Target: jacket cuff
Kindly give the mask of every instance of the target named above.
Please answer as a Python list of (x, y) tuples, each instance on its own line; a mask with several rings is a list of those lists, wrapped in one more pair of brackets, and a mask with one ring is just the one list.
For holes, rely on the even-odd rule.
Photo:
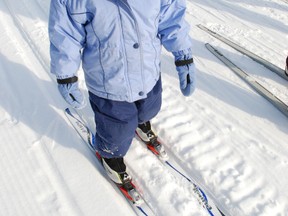
[(192, 60), (194, 59), (192, 58), (188, 59), (175, 61), (175, 64), (177, 67), (186, 65), (191, 64), (195, 61)]
[(78, 77), (77, 76), (73, 76), (73, 77), (62, 79), (57, 79), (57, 83), (60, 84), (67, 84), (74, 83), (78, 81)]

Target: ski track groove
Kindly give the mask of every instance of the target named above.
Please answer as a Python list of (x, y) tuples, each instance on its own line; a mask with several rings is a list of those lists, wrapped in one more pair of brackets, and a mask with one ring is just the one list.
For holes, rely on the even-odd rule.
[[(47, 210), (52, 215), (82, 215), (80, 209), (75, 202), (64, 182), (65, 182), (61, 175), (55, 162), (48, 149), (42, 145), (41, 141), (36, 141), (30, 145), (27, 139), (25, 143), (25, 136), (18, 133), (17, 134), (18, 143), (22, 146), (17, 150), (23, 152), (22, 154), (23, 158), (18, 158), (14, 160), (9, 160), (15, 162), (19, 161), (19, 170), (23, 170), (22, 176), (27, 176), (27, 178), (21, 180), (22, 187), (17, 187), (17, 191), (24, 196), (30, 191), (35, 194), (35, 200), (28, 199), (29, 195), (28, 194), (25, 203), (18, 202), (14, 204), (20, 207), (12, 211), (14, 216), (15, 211), (22, 211), (15, 214), (18, 215), (38, 215), (44, 213), (43, 209)], [(5, 3), (17, 28), (25, 41), (27, 42), (24, 46), (18, 45), (19, 43), (17, 39), (12, 39), (14, 47), (15, 45), (19, 51), (15, 55), (20, 55), (26, 66), (32, 67), (31, 59), (28, 59), (25, 54), (30, 51), (32, 51), (38, 62), (43, 66), (43, 62), (35, 45), (29, 35), (25, 30), (24, 25), (20, 20), (13, 12), (13, 10), (6, 0)], [(15, 183), (9, 181), (9, 185), (19, 185), (18, 179), (15, 179)], [(12, 145), (9, 154), (10, 158), (15, 149)], [(34, 176), (32, 183), (27, 184), (31, 176)], [(34, 152), (36, 146), (42, 146)], [(6, 28), (6, 32), (10, 32), (10, 28)], [(9, 34), (9, 38), (13, 38), (13, 34)], [(28, 48), (28, 50), (24, 50), (20, 48), (23, 47)], [(27, 204), (31, 207), (29, 209), (25, 208)], [(34, 204), (34, 202), (39, 202), (39, 206)], [(53, 180), (48, 179), (52, 176)], [(35, 161), (39, 161), (38, 165)], [(20, 126), (23, 124), (19, 122)], [(44, 207), (42, 209), (38, 206)], [(24, 164), (23, 161), (27, 161)], [(47, 167), (44, 170), (43, 167)], [(8, 179), (14, 179), (13, 177)], [(30, 212), (25, 212), (26, 210)]]
[[(6, 202), (15, 202), (14, 205), (18, 207), (10, 210), (11, 215), (27, 215), (27, 216), (43, 214), (45, 209), (52, 215), (66, 215), (60, 213), (62, 210), (61, 199), (59, 200), (55, 191), (51, 184), (51, 182), (39, 175), (39, 172), (44, 173), (47, 167), (48, 166), (40, 166), (44, 159), (43, 157), (36, 158), (37, 155), (46, 156), (40, 151), (38, 151), (34, 154), (31, 150), (38, 142), (31, 143), (31, 138), (27, 140), (27, 131), (26, 126), (21, 123), (16, 126), (25, 129), (23, 133), (18, 131), (17, 136), (13, 138), (20, 143), (16, 152), (14, 145), (6, 145), (5, 148), (1, 148), (3, 156), (0, 160), (5, 161), (5, 166), (1, 166), (1, 170), (9, 175), (0, 181), (5, 183), (1, 187), (8, 196), (13, 196), (13, 199), (2, 200), (1, 203), (4, 207)], [(5, 170), (5, 167), (10, 167), (15, 166), (16, 163), (18, 170)], [(9, 130), (5, 130), (13, 136), (14, 130), (18, 129), (14, 127)], [(56, 190), (60, 191), (66, 187), (61, 183), (61, 187)], [(65, 212), (70, 215), (80, 215), (78, 214), (73, 214), (70, 210)], [(14, 178), (18, 175), (22, 175), (21, 179)], [(4, 143), (9, 143), (9, 140), (4, 139)], [(47, 165), (51, 164), (52, 159), (48, 161)], [(25, 208), (26, 205), (31, 206), (29, 209)], [(35, 136), (31, 130), (31, 136)], [(35, 202), (41, 204), (35, 206)], [(35, 199), (30, 199), (32, 195)], [(56, 182), (54, 178), (53, 185)], [(9, 163), (13, 163), (13, 165), (9, 165)], [(44, 171), (42, 167), (46, 167)], [(0, 211), (3, 211), (3, 206)], [(20, 199), (16, 197), (22, 197)], [(36, 161), (40, 163), (35, 163)]]
[[(195, 14), (188, 13), (188, 15), (193, 17), (201, 23), (203, 23), (203, 18), (199, 15), (205, 13), (210, 14), (213, 18), (208, 20), (214, 20), (213, 24), (210, 22), (203, 24), (209, 26), (213, 25), (213, 26), (217, 25), (223, 28), (221, 32), (218, 33), (223, 33), (226, 28), (225, 35), (235, 41), (244, 41), (243, 38), (248, 41), (252, 40), (252, 43), (238, 44), (249, 50), (262, 57), (267, 56), (266, 53), (269, 52), (273, 53), (273, 59), (269, 54), (269, 58), (267, 60), (280, 67), (282, 67), (285, 56), (286, 53), (279, 53), (274, 49), (269, 46), (269, 42), (272, 42), (270, 46), (273, 45), (278, 44), (279, 49), (283, 49), (283, 44), (281, 44), (277, 41), (275, 41), (271, 35), (280, 34), (285, 37), (284, 31), (278, 33), (274, 31), (275, 25), (271, 26), (270, 28), (266, 26), (261, 26), (257, 21), (254, 23), (241, 19), (243, 11), (233, 6), (233, 11), (238, 10), (239, 16), (234, 14), (226, 13), (226, 10), (222, 7), (225, 6), (225, 7), (230, 3), (225, 3), (222, 1), (216, 4), (221, 4), (220, 6), (221, 10), (217, 14), (209, 12), (209, 7), (215, 8), (215, 4), (211, 5), (209, 0), (203, 1), (200, 3), (191, 0), (188, 2), (188, 6), (191, 4), (192, 9), (197, 4), (197, 9), (201, 8), (204, 12), (200, 12), (195, 9)], [(246, 31), (241, 30), (241, 32), (231, 26), (227, 25), (225, 21), (231, 19), (236, 20), (236, 22), (242, 24), (240, 25), (245, 26)], [(287, 27), (288, 20), (282, 19), (277, 19), (279, 25), (286, 25), (286, 29), (288, 30), (288, 25)], [(263, 11), (259, 16), (266, 16), (274, 20), (270, 15), (271, 13)], [(282, 9), (278, 5), (273, 11)], [(244, 8), (247, 6), (244, 4), (239, 4), (240, 7)], [(266, 52), (262, 53), (258, 53), (259, 50), (265, 50)], [(259, 35), (263, 38), (259, 40)], [(267, 47), (269, 49), (263, 49), (263, 47)], [(256, 16), (256, 20), (260, 19)], [(256, 47), (260, 47), (260, 49), (256, 49)], [(243, 40), (238, 40), (239, 37)], [(286, 52), (288, 47), (286, 46)], [(205, 6), (201, 5), (205, 4)], [(199, 18), (200, 16), (202, 20)]]
[[(11, 2), (6, 0), (4, 0), (5, 3), (14, 21), (15, 25), (18, 29), (21, 34), (22, 34), (23, 38), (27, 43), (30, 47), (31, 51), (33, 52), (35, 57), (36, 57), (43, 67), (43, 68), (49, 75), (49, 61), (50, 61), (48, 56), (45, 56), (41, 49), (39, 49), (39, 47), (43, 47), (43, 40), (41, 39), (40, 42), (42, 42), (38, 44), (34, 41), (39, 41), (37, 37), (40, 34), (36, 34), (35, 38), (34, 38), (30, 36), (31, 34), (25, 29), (30, 29), (24, 24), (26, 23), (22, 22), (18, 15), (16, 11), (15, 12), (12, 5), (11, 7)], [(43, 29), (38, 31), (42, 32), (41, 33), (41, 35), (46, 35), (46, 37), (44, 40), (48, 40), (47, 34)], [(24, 5), (22, 9), (26, 7), (25, 13), (30, 12), (30, 10)], [(32, 14), (31, 17), (35, 17)], [(19, 5), (19, 0), (18, 3)]]
[(42, 181), (46, 181), (44, 183), (50, 185), (48, 196), (47, 197), (47, 192), (41, 192), (44, 194), (40, 198), (41, 201), (51, 203), (52, 200), (53, 205), (58, 205), (57, 209), (64, 208), (62, 215), (68, 214), (73, 216), (73, 215), (77, 216), (78, 215), (83, 215), (80, 208), (75, 201), (69, 188), (66, 186), (65, 181), (60, 171), (56, 162), (55, 161), (51, 152), (47, 146), (50, 142), (50, 140), (48, 140), (46, 145), (46, 138), (44, 137), (34, 143), (33, 149), (31, 149), (34, 153), (42, 167), (46, 168), (41, 170), (42, 174)]

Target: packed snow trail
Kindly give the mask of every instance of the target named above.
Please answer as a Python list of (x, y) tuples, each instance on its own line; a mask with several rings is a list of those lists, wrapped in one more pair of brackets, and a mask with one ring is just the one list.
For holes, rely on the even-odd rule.
[[(202, 24), (237, 42), (242, 46), (278, 66), (284, 68), (285, 59), (288, 54), (288, 5), (281, 0), (250, 0), (240, 1), (188, 0), (187, 19), (192, 28), (194, 58), (197, 66), (197, 89), (192, 97), (186, 98), (181, 96), (172, 56), (165, 52), (162, 57), (163, 101), (162, 110), (152, 123), (159, 135), (166, 143), (175, 160), (182, 164), (186, 172), (194, 176), (204, 191), (217, 198), (232, 215), (288, 215), (288, 194), (286, 173), (288, 173), (288, 120), (268, 102), (256, 93), (205, 49), (204, 44), (208, 42), (215, 46), (244, 70), (253, 71), (252, 75), (282, 100), (288, 103), (287, 83), (256, 63), (198, 29), (196, 24)], [(106, 183), (105, 173), (99, 173), (95, 167), (95, 159), (81, 141), (68, 124), (62, 111), (66, 105), (57, 90), (54, 78), (49, 73), (49, 44), (47, 32), (47, 23), (50, 0), (0, 0), (1, 49), (0, 94), (0, 149), (1, 158), (0, 197), (0, 215), (89, 215), (133, 215), (134, 213), (119, 194)], [(151, 190), (146, 195), (159, 215), (193, 215), (190, 208), (192, 200), (178, 186), (172, 175), (165, 171), (159, 161), (149, 155), (139, 141), (135, 140), (125, 159), (131, 164), (129, 168), (142, 186)], [(87, 106), (83, 111), (91, 127), (94, 127), (92, 110)], [(79, 75), (81, 89), (86, 90), (82, 71)], [(140, 176), (138, 170), (145, 170)]]

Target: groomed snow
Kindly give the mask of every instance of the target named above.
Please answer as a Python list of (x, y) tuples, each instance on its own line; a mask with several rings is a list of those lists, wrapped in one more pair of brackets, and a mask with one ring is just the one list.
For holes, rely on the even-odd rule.
[[(218, 49), (242, 69), (252, 76), (288, 105), (287, 82), (272, 72), (202, 31), (195, 25), (200, 24), (208, 27), (283, 69), (288, 51), (288, 3), (280, 0), (246, 0), (242, 1), (216, 0), (187, 0), (187, 20), (191, 25), (191, 35), (193, 39), (193, 49), (197, 70), (197, 89), (191, 97), (186, 98), (181, 95), (172, 55), (163, 50), (162, 56), (163, 102), (162, 110), (153, 121), (153, 125), (173, 157), (226, 212), (233, 216), (284, 216), (288, 214), (288, 119), (266, 100), (254, 91), (207, 50), (204, 45), (208, 42)], [(48, 15), (50, 0), (0, 0), (0, 83), (0, 215), (11, 216), (52, 216), (135, 215), (120, 193), (108, 183), (94, 156), (71, 127), (64, 114), (64, 110), (67, 105), (58, 92), (55, 79), (49, 72), (49, 41), (47, 31)], [(126, 158), (129, 170), (150, 204), (158, 215), (206, 215), (205, 211), (197, 205), (189, 190), (189, 185), (178, 180), (135, 138)], [(89, 106), (81, 111), (90, 127), (94, 128), (93, 114)], [(88, 99), (81, 69), (79, 75), (81, 88)]]

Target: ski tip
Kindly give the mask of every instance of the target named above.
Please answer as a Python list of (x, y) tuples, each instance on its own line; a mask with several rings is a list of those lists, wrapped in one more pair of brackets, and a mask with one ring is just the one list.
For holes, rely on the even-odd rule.
[(69, 108), (67, 108), (69, 107), (65, 108), (65, 112), (69, 114), (71, 114), (71, 112)]
[(140, 206), (136, 206), (141, 213), (145, 216), (149, 216), (148, 215)]

